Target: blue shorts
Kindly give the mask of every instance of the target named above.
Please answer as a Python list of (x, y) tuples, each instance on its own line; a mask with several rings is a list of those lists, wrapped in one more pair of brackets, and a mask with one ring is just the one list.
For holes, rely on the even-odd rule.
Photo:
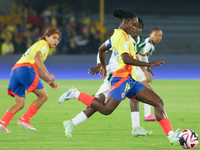
[(27, 66), (23, 66), (13, 70), (11, 72), (8, 88), (8, 95), (15, 96), (25, 97), (25, 88), (27, 91), (28, 94), (36, 89), (43, 89), (44, 87), (38, 74), (36, 70), (32, 67)]
[(126, 76), (128, 77), (113, 77), (111, 81), (111, 86), (112, 86), (108, 93), (108, 95), (120, 101), (121, 101), (126, 97), (127, 97), (132, 100), (134, 100), (137, 95), (145, 86), (145, 85), (139, 82), (134, 80), (131, 76)]

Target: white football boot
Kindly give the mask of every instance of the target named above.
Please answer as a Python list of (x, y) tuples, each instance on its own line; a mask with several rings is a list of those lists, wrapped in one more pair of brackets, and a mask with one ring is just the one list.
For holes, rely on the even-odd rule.
[(68, 91), (61, 95), (61, 96), (58, 101), (58, 103), (61, 103), (67, 100), (74, 99), (75, 99), (75, 98), (74, 94), (77, 89), (78, 88), (72, 87), (68, 90)]

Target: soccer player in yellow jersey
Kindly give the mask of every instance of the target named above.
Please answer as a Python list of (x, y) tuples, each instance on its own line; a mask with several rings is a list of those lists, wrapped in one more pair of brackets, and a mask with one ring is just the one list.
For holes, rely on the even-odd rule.
[[(132, 31), (133, 33), (138, 22), (138, 19), (135, 14), (131, 11), (126, 11), (122, 9), (116, 9), (113, 14), (116, 17), (122, 19), (120, 24), (119, 29), (115, 29), (114, 33), (111, 37), (111, 43), (113, 50), (115, 56), (118, 61), (119, 65), (113, 74), (111, 82), (111, 87), (108, 93), (107, 101), (105, 104), (99, 99), (93, 96), (84, 93), (77, 90), (77, 88), (72, 87), (65, 93), (60, 97), (59, 102), (75, 98), (82, 102), (88, 106), (96, 110), (105, 115), (108, 115), (112, 113), (123, 99), (126, 97), (132, 100), (136, 99), (142, 102), (147, 103), (153, 106), (155, 111), (155, 116), (166, 135), (172, 145), (176, 144), (178, 141), (178, 131), (174, 132), (171, 126), (170, 120), (168, 118), (163, 106), (163, 102), (161, 98), (154, 92), (138, 81), (136, 77), (136, 66), (151, 67), (155, 66), (159, 66), (165, 62), (161, 61), (156, 61), (149, 63), (140, 61), (135, 59), (134, 47), (132, 42), (128, 35), (131, 35)], [(106, 76), (106, 69), (105, 54), (106, 50), (100, 49), (99, 51), (99, 55), (102, 67), (100, 73), (103, 78), (107, 77)]]
[(26, 112), (16, 123), (30, 130), (35, 131), (36, 129), (30, 125), (30, 119), (36, 114), (38, 110), (43, 104), (47, 99), (47, 94), (45, 89), (41, 81), (42, 78), (45, 81), (55, 90), (58, 88), (58, 84), (54, 83), (55, 78), (53, 74), (49, 73), (43, 62), (44, 62), (48, 55), (49, 49), (50, 48), (56, 47), (61, 37), (61, 33), (57, 29), (53, 28), (48, 28), (43, 36), (39, 38), (37, 42), (30, 47), (22, 56), (17, 62), (12, 69), (9, 82), (8, 91), (8, 95), (15, 97), (15, 104), (8, 109), (5, 114), (0, 121), (0, 130), (5, 133), (11, 133), (7, 128), (7, 124), (11, 121), (16, 113), (24, 107), (25, 101), (25, 90), (27, 90), (27, 93), (33, 92), (38, 98), (31, 104)]

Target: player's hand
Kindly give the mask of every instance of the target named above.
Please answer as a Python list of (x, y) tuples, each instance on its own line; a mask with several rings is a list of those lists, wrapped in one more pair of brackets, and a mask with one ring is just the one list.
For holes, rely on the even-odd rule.
[(164, 64), (164, 61), (156, 61), (149, 63), (149, 66), (148, 67), (161, 66), (161, 64)]
[(47, 74), (46, 72), (46, 76), (52, 81), (55, 81), (55, 76), (52, 74), (48, 72)]
[(101, 78), (105, 79), (106, 78), (107, 70), (106, 72), (106, 67), (101, 67), (100, 72), (99, 73)]
[(147, 72), (152, 75), (153, 79), (155, 79), (155, 75), (151, 68), (149, 67), (147, 67)]
[(49, 86), (51, 86), (53, 89), (54, 90), (58, 89), (58, 85), (52, 81), (50, 81), (48, 82)]
[(147, 71), (147, 75), (146, 78), (147, 82), (152, 82), (152, 79), (149, 73)]
[(88, 74), (95, 75), (99, 73), (101, 66), (101, 64), (97, 64), (97, 66), (93, 67), (88, 69)]

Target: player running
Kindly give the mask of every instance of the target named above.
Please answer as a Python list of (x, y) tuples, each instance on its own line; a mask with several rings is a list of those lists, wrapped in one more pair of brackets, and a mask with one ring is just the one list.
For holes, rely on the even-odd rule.
[[(111, 84), (111, 79), (113, 72), (117, 69), (118, 65), (118, 63), (112, 52), (109, 62), (110, 63), (106, 66), (107, 72), (107, 74), (103, 84), (100, 87), (95, 96), (101, 99), (105, 104), (105, 100), (107, 96), (108, 91), (110, 90)], [(80, 113), (75, 117), (73, 119), (64, 121), (63, 124), (65, 128), (65, 132), (67, 137), (72, 137), (71, 133), (73, 129), (73, 127), (81, 123), (86, 120), (96, 112), (97, 111), (89, 107), (88, 106), (85, 110)], [(148, 130), (143, 129), (145, 128), (140, 127), (139, 113), (139, 109), (135, 110), (133, 110), (137, 108), (136, 107), (132, 108), (132, 102), (134, 101), (130, 101), (131, 110), (132, 130), (132, 136), (134, 137), (148, 135), (152, 134), (152, 131)], [(137, 54), (139, 53), (140, 49), (144, 47), (145, 45), (145, 40), (140, 36), (139, 35), (141, 32), (143, 28), (144, 24), (142, 19), (138, 17), (138, 24), (135, 31), (130, 37), (135, 46), (136, 51), (137, 49)], [(89, 74), (95, 75), (99, 73), (101, 65), (99, 58), (99, 55), (97, 55), (97, 66), (94, 67), (89, 69)], [(141, 82), (147, 79), (146, 78), (142, 70), (138, 66), (136, 74), (140, 81)], [(100, 48), (101, 49), (109, 50), (112, 51), (111, 45), (111, 41), (107, 40)], [(64, 101), (59, 101), (60, 104)]]
[(35, 127), (31, 127), (30, 120), (38, 111), (38, 110), (48, 98), (46, 91), (41, 81), (42, 78), (45, 81), (55, 90), (58, 88), (58, 84), (54, 83), (55, 78), (53, 74), (49, 73), (43, 62), (44, 62), (48, 55), (49, 49), (50, 48), (56, 47), (61, 37), (61, 33), (56, 29), (50, 28), (46, 30), (43, 36), (39, 38), (37, 42), (30, 47), (22, 56), (18, 62), (16, 63), (12, 69), (9, 82), (8, 90), (8, 94), (15, 98), (15, 104), (8, 109), (5, 114), (0, 121), (0, 130), (5, 133), (12, 133), (7, 128), (8, 124), (13, 118), (16, 113), (24, 107), (25, 103), (25, 90), (27, 90), (27, 93), (33, 92), (37, 97), (37, 98), (29, 107), (25, 114), (19, 119), (18, 118), (17, 124), (29, 130), (36, 131)]
[[(122, 9), (117, 9), (113, 14), (114, 16), (119, 18), (121, 21), (119, 28), (120, 29), (116, 29), (111, 37), (113, 52), (119, 64), (118, 68), (114, 72), (112, 76), (111, 83), (111, 87), (108, 93), (107, 101), (108, 102), (104, 103), (99, 99), (95, 97), (79, 91), (75, 88), (71, 88), (65, 93), (60, 97), (64, 100), (67, 100), (76, 98), (77, 99), (86, 105), (96, 110), (105, 115), (111, 114), (117, 107), (122, 100), (127, 97), (133, 101), (136, 97), (140, 101), (154, 106), (155, 114), (156, 118), (166, 135), (172, 145), (176, 144), (178, 141), (177, 134), (178, 136), (178, 131), (174, 132), (171, 126), (170, 120), (168, 118), (163, 106), (163, 102), (161, 98), (154, 92), (148, 88), (143, 84), (137, 81), (136, 72), (136, 66), (148, 67), (159, 66), (165, 62), (161, 61), (156, 61), (149, 63), (143, 62), (136, 60), (136, 58), (134, 50), (134, 46), (132, 42), (128, 36), (133, 32), (138, 21), (136, 15), (131, 11), (125, 11)], [(107, 73), (106, 69), (105, 54), (106, 50), (99, 50), (99, 55), (102, 67), (100, 73), (101, 77), (105, 78)]]

